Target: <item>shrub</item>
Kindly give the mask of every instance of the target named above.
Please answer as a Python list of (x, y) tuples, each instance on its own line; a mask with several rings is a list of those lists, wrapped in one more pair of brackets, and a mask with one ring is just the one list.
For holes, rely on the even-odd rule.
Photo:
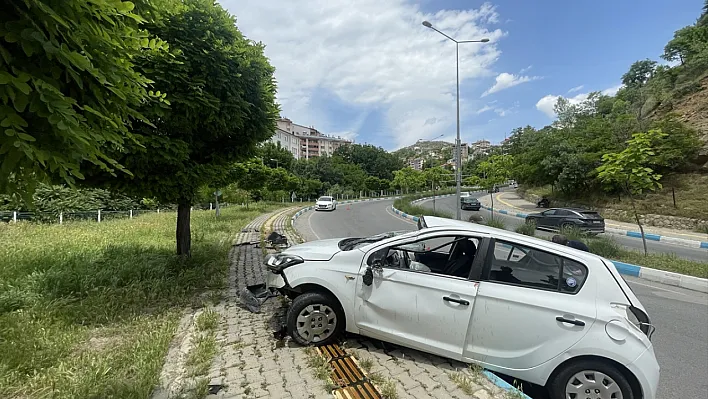
[(524, 223), (518, 226), (515, 230), (516, 233), (523, 234), (529, 236), (535, 236), (536, 230), (536, 223), (532, 222), (527, 222), (529, 223)]
[(613, 259), (620, 257), (623, 251), (615, 241), (610, 238), (606, 237), (599, 237), (597, 238), (593, 238), (586, 241), (591, 253), (608, 258)]
[(561, 227), (559, 234), (564, 235), (568, 240), (572, 240), (583, 241), (588, 238), (588, 234), (582, 231), (578, 227), (572, 226), (574, 227)]
[(491, 219), (486, 222), (486, 224), (487, 226), (501, 229), (505, 229), (506, 228), (505, 224), (502, 220), (498, 219)]

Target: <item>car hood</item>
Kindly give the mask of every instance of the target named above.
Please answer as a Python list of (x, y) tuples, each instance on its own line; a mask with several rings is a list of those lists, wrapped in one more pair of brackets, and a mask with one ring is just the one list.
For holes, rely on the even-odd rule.
[(341, 251), (338, 245), (338, 243), (343, 239), (340, 238), (336, 239), (330, 239), (314, 241), (309, 242), (289, 247), (282, 253), (296, 255), (306, 260), (317, 261), (328, 261), (337, 253)]

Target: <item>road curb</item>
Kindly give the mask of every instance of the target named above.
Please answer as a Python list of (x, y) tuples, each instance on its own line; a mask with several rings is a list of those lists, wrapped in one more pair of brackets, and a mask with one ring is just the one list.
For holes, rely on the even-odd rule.
[[(699, 292), (708, 293), (708, 279), (655, 269), (640, 266), (612, 260), (611, 261), (620, 274), (626, 275), (650, 281), (678, 287)], [(394, 213), (400, 217), (412, 220), (417, 222), (419, 218), (415, 216), (405, 214), (399, 210), (392, 206)], [(410, 202), (413, 203), (420, 202), (425, 200), (432, 199), (432, 197), (427, 197)], [(502, 210), (499, 214), (513, 215), (512, 213)], [(436, 198), (448, 197), (452, 195), (436, 196)], [(482, 207), (489, 210), (489, 207)]]

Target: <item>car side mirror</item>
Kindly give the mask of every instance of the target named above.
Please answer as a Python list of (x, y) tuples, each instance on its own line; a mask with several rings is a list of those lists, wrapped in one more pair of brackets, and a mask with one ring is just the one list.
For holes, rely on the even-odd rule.
[(373, 272), (371, 267), (367, 267), (363, 277), (362, 281), (365, 286), (371, 286), (373, 283)]

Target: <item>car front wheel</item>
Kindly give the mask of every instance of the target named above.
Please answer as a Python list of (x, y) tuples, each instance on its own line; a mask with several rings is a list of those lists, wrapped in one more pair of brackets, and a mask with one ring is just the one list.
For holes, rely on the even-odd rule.
[(627, 379), (617, 368), (610, 364), (594, 360), (583, 360), (571, 364), (562, 369), (549, 384), (550, 399), (582, 398), (603, 399), (634, 399), (635, 395)]
[(310, 292), (299, 295), (295, 298), (287, 312), (286, 319), (288, 331), (292, 337), (298, 344), (305, 345), (326, 345), (332, 343), (342, 331), (345, 321), (343, 312), (337, 300), (329, 295), (318, 292)]

